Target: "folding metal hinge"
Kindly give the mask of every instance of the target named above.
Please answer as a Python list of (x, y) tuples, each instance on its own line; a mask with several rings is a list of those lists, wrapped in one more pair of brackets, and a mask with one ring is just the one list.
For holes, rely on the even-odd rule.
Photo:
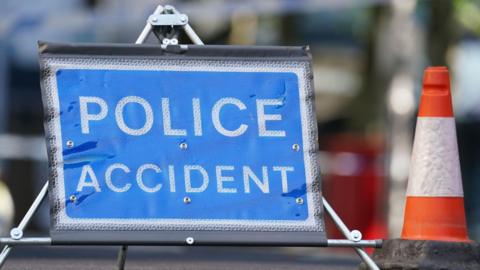
[(184, 14), (153, 14), (149, 16), (148, 21), (151, 25), (156, 26), (183, 26), (187, 24), (188, 24), (188, 16)]

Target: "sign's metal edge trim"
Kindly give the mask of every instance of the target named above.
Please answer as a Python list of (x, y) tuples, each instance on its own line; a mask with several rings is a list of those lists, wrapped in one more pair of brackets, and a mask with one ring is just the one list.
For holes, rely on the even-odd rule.
[(140, 56), (169, 57), (169, 56), (180, 57), (206, 57), (218, 59), (219, 58), (233, 58), (238, 57), (252, 59), (250, 58), (270, 59), (274, 58), (283, 59), (310, 59), (311, 57), (308, 46), (252, 46), (230, 45), (189, 45), (182, 47), (175, 45), (164, 48), (160, 45), (156, 44), (134, 44), (86, 43), (56, 43), (39, 41), (39, 56), (45, 57), (49, 56), (74, 55), (78, 57), (87, 56), (87, 57), (96, 56), (110, 57), (115, 56), (131, 57)]
[(328, 243), (325, 233), (315, 232), (246, 232), (216, 231), (76, 231), (73, 233), (70, 231), (51, 231), (52, 245), (68, 245), (72, 244), (93, 245), (106, 245), (119, 244), (142, 245), (171, 245), (220, 246), (281, 246), (319, 246), (326, 247)]

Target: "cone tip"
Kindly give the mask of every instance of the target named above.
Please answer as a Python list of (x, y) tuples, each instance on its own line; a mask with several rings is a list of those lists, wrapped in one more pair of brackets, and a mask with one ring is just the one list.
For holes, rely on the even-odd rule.
[(444, 88), (444, 90), (449, 91), (450, 89), (450, 82), (449, 73), (448, 69), (444, 66), (436, 66), (432, 67), (428, 67), (425, 69), (424, 76), (424, 80), (423, 82), (424, 86), (435, 86)]
[(449, 70), (443, 66), (426, 67), (424, 74), (422, 94), (420, 104), (418, 115), (420, 117), (453, 117), (453, 112), (450, 88), (450, 83)]

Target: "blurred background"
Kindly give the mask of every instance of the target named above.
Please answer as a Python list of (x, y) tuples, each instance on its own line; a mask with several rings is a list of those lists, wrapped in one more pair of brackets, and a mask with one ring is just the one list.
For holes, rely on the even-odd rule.
[[(424, 67), (431, 65), (446, 65), (450, 68), (466, 203), (466, 210), (471, 239), (480, 240), (480, 147), (476, 140), (480, 139), (480, 77), (477, 73), (480, 68), (480, 2), (472, 0), (449, 1), (381, 0), (198, 0), (194, 1), (114, 0), (0, 0), (0, 235), (7, 235), (10, 226), (19, 222), (47, 178), (47, 160), (43, 130), (43, 117), (37, 59), (37, 40), (65, 42), (100, 42), (133, 43), (145, 24), (146, 19), (158, 4), (170, 4), (189, 16), (191, 24), (206, 44), (271, 45), (309, 45), (313, 53), (316, 101), (324, 194), (350, 228), (362, 230), (365, 238), (399, 237), (402, 225), (405, 194), (417, 107)], [(49, 224), (48, 203), (44, 205), (29, 228), (34, 234), (47, 233)], [(328, 235), (334, 239), (342, 236), (327, 219)], [(152, 36), (149, 42), (156, 42)], [(181, 41), (188, 42), (183, 36)]]

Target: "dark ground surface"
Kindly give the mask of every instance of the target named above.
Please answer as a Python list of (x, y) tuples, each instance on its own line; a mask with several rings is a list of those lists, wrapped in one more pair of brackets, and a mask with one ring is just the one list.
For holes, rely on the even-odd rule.
[[(360, 262), (356, 254), (345, 250), (336, 250), (321, 248), (252, 248), (210, 247), (129, 247), (126, 265), (125, 269), (180, 269), (184, 270), (191, 269), (240, 269), (244, 270), (257, 269), (285, 269), (348, 270), (357, 269)], [(3, 269), (30, 269), (61, 270), (78, 269), (115, 269), (118, 247), (61, 247), (17, 247), (13, 249)]]

